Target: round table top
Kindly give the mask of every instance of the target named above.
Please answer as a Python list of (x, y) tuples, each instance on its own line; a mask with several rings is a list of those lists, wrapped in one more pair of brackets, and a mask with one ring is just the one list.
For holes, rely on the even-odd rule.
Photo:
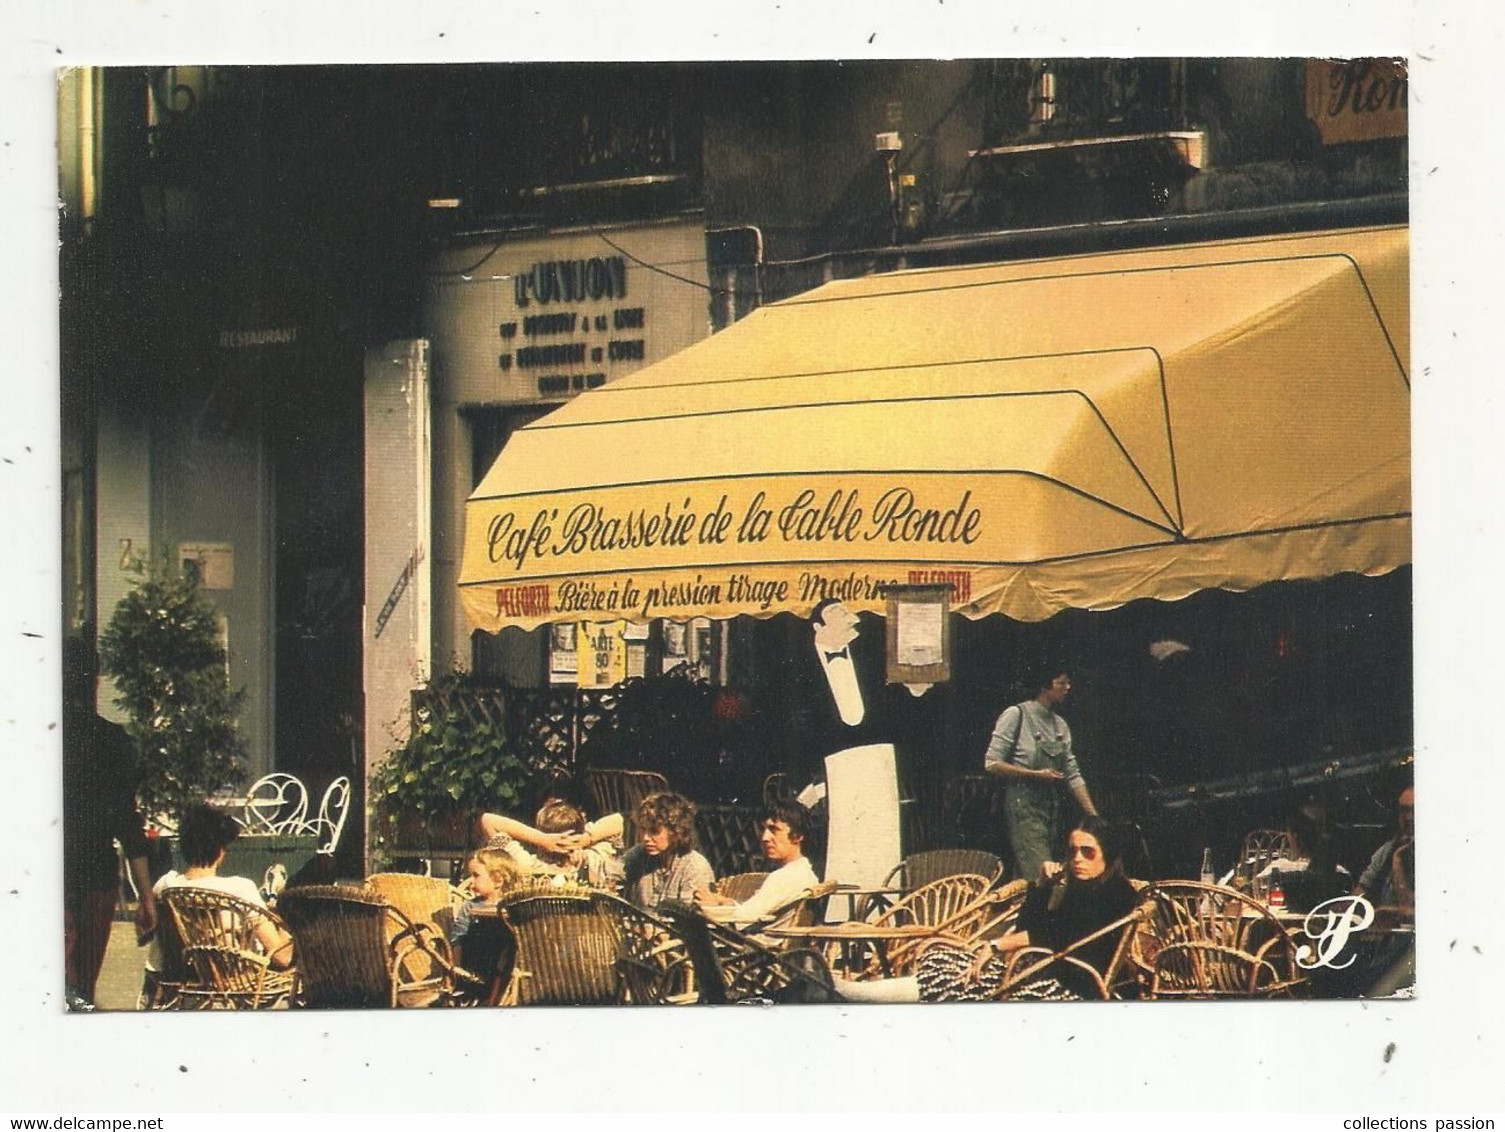
[(762, 934), (782, 938), (884, 940), (914, 938), (936, 934), (938, 929), (932, 926), (911, 924), (899, 925), (876, 925), (859, 921), (848, 921), (841, 923), (800, 926), (781, 926), (764, 929)]

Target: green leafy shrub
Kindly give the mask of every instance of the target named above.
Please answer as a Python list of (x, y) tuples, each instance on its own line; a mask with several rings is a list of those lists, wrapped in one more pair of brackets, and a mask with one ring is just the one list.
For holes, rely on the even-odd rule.
[(113, 677), (119, 692), (115, 702), (130, 715), (125, 728), (137, 745), (140, 761), (138, 800), (146, 813), (176, 822), (184, 806), (226, 787), (243, 783), (244, 743), (236, 720), (245, 692), (230, 689), (226, 655), (220, 641), (217, 611), (189, 578), (172, 576), (164, 567), (138, 584), (117, 606), (99, 642), (102, 671)]
[(444, 818), (472, 817), (489, 810), (513, 812), (523, 803), (531, 772), (509, 743), (498, 689), (477, 686), (465, 673), (451, 673), (434, 677), (416, 697), (410, 737), (388, 755), (372, 779), (371, 797), (377, 813), (377, 838), (385, 846), (390, 846), (402, 826), (434, 830)]

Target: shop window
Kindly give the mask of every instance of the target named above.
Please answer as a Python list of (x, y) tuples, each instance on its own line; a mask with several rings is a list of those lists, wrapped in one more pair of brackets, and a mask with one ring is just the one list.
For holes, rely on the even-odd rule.
[(685, 667), (696, 680), (717, 686), (727, 683), (727, 625), (701, 618), (685, 622), (658, 619), (650, 624), (574, 622), (553, 625), (548, 632), (548, 676), (550, 684), (605, 688), (628, 678), (653, 676)]

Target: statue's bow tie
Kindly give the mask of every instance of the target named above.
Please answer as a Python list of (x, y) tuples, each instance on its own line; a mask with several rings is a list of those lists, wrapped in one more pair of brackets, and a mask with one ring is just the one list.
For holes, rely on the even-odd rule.
[(849, 650), (845, 647), (839, 650), (824, 652), (824, 658), (826, 662), (839, 658), (843, 658), (850, 659)]

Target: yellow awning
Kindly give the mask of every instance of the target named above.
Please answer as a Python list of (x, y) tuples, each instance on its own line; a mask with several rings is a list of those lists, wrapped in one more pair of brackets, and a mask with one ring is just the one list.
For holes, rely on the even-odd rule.
[(461, 596), (472, 625), (489, 630), (559, 621), (806, 613), (822, 596), (838, 596), (854, 609), (882, 610), (885, 584), (949, 581), (958, 612), (1038, 621), (1066, 608), (1110, 608), (1138, 598), (1178, 599), (1204, 588), (1246, 589), (1273, 580), (1387, 572), (1410, 561), (1408, 228), (1401, 226), (888, 274), (841, 281), (766, 308), (679, 354), (576, 399), (515, 435), (468, 502)]

